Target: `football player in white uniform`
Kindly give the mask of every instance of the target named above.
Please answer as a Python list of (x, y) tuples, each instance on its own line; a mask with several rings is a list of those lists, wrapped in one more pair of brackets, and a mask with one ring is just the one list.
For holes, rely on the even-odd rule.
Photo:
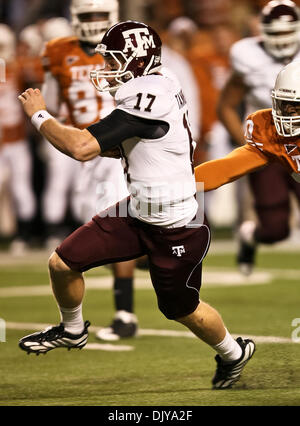
[[(246, 109), (245, 116), (257, 110), (270, 107), (270, 93), (280, 69), (291, 61), (300, 59), (300, 18), (299, 11), (295, 4), (289, 0), (279, 1), (275, 0), (269, 2), (262, 11), (260, 20), (261, 26), (261, 36), (245, 38), (235, 43), (231, 49), (232, 75), (221, 93), (219, 105), (219, 117), (237, 145), (244, 145), (244, 133), (242, 121), (237, 111), (237, 107), (244, 101)], [(253, 267), (257, 243), (271, 244), (284, 239), (289, 235), (290, 195), (291, 191), (300, 202), (300, 185), (293, 180), (280, 164), (272, 164), (261, 170), (250, 174), (249, 179), (250, 188), (254, 198), (254, 206), (258, 221), (258, 225), (253, 221), (244, 221), (239, 229), (240, 247), (237, 259), (241, 272), (247, 275), (251, 273)], [(277, 190), (270, 191), (270, 187)]]
[[(101, 56), (95, 54), (95, 46), (104, 33), (118, 19), (118, 4), (116, 0), (73, 0), (71, 4), (72, 23), (75, 37), (56, 39), (47, 44), (43, 55), (46, 71), (46, 81), (42, 91), (46, 100), (47, 107), (51, 113), (57, 115), (60, 104), (59, 99), (63, 99), (68, 107), (72, 124), (79, 128), (83, 128), (103, 118), (113, 110), (115, 104), (113, 99), (109, 93), (98, 93), (89, 80), (89, 71), (104, 64)], [(99, 157), (83, 165), (78, 184), (74, 207), (77, 216), (86, 222), (96, 213), (113, 204), (123, 197), (128, 196), (122, 166), (112, 159)], [(95, 336), (103, 340), (117, 340), (121, 337), (129, 337), (135, 335), (137, 331), (137, 319), (133, 311), (133, 275), (134, 261), (118, 263), (112, 266), (114, 275), (114, 297), (116, 312), (111, 325), (98, 331)], [(60, 153), (50, 145), (48, 149), (50, 161), (49, 165), (50, 177), (47, 184), (44, 199), (44, 214), (50, 229), (61, 222), (65, 212), (67, 193), (74, 188), (74, 181), (78, 175), (76, 162)], [(194, 82), (193, 76), (187, 62), (177, 54), (165, 49), (163, 54), (165, 63), (171, 63), (178, 73), (182, 73), (182, 79), (187, 79), (188, 85), (187, 98), (192, 108), (191, 115), (193, 129), (196, 139), (199, 132), (199, 107), (197, 87)]]
[(83, 322), (82, 303), (84, 292), (83, 272), (96, 266), (146, 255), (149, 259), (149, 268), (159, 308), (166, 317), (184, 324), (202, 340), (219, 352), (216, 356), (217, 368), (213, 381), (213, 389), (225, 389), (231, 387), (239, 378), (244, 367), (256, 350), (253, 340), (239, 338), (235, 341), (225, 327), (220, 315), (211, 307), (199, 299), (201, 280), (202, 261), (209, 247), (210, 231), (203, 213), (203, 205), (198, 206), (195, 196), (196, 189), (193, 168), (193, 141), (188, 121), (186, 101), (178, 81), (161, 66), (161, 41), (158, 35), (150, 26), (134, 21), (117, 23), (106, 32), (96, 51), (102, 55), (105, 61), (104, 69), (92, 71), (91, 77), (96, 89), (114, 94), (117, 108), (105, 118), (83, 130), (62, 125), (47, 112), (45, 102), (39, 90), (27, 89), (19, 98), (32, 122), (56, 149), (80, 161), (88, 161), (110, 150), (110, 155), (121, 156), (127, 179), (130, 196), (98, 215), (74, 232), (56, 249), (49, 261), (50, 275), (54, 292), (61, 314), (61, 324), (41, 332), (26, 336), (19, 341), (20, 348), (29, 353), (44, 353), (57, 347), (80, 348), (87, 343), (89, 321)]
[[(45, 81), (42, 90), (49, 111), (56, 116), (60, 114), (62, 102), (67, 108), (67, 114), (62, 113), (69, 118), (71, 124), (81, 129), (103, 118), (113, 110), (115, 105), (114, 100), (109, 93), (99, 93), (93, 86), (89, 78), (89, 71), (103, 66), (103, 60), (100, 55), (96, 55), (95, 50), (96, 45), (110, 26), (117, 22), (118, 16), (118, 0), (72, 0), (71, 5), (72, 24), (74, 35), (56, 38), (47, 42), (42, 56), (45, 70)], [(89, 221), (95, 214), (114, 204), (120, 199), (128, 196), (123, 170), (120, 162), (109, 158), (98, 157), (84, 164), (80, 164), (62, 154), (49, 145), (48, 151), (49, 161), (49, 177), (43, 199), (43, 206), (44, 216), (50, 230), (58, 228), (65, 214), (68, 192), (72, 194), (71, 200), (73, 211), (77, 220), (82, 223)], [(127, 262), (121, 262), (112, 265), (114, 280), (113, 287), (116, 312), (111, 325), (98, 331), (96, 336), (105, 340), (117, 340), (123, 337), (133, 337), (137, 332), (137, 319), (134, 313), (133, 298), (133, 278), (135, 261), (131, 260)], [(52, 26), (55, 30), (55, 21)]]

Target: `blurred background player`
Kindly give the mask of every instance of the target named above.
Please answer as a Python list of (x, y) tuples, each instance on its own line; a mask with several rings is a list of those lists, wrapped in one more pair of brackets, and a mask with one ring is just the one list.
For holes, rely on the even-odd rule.
[[(75, 200), (75, 191), (76, 183), (79, 177), (81, 167), (78, 163), (69, 158), (65, 158), (61, 153), (51, 147), (48, 143), (43, 143), (43, 152), (46, 163), (46, 178), (41, 203), (42, 216), (46, 231), (45, 240), (45, 246), (49, 251), (59, 244), (60, 242), (68, 232), (65, 226), (65, 219), (69, 205), (70, 204), (71, 215), (75, 216), (76, 209)], [(39, 23), (39, 30), (43, 40), (43, 44), (57, 38), (70, 37), (73, 33), (72, 28), (68, 20), (64, 18), (52, 18)], [(43, 85), (43, 90), (47, 90), (47, 101), (50, 107), (56, 114), (62, 122), (68, 122), (68, 111), (65, 103), (60, 100), (60, 96), (56, 82), (51, 87)], [(48, 78), (46, 73), (43, 78)], [(81, 221), (78, 216), (78, 221)]]
[(42, 50), (44, 41), (38, 25), (34, 24), (26, 27), (20, 32), (18, 39), (18, 44), (17, 48), (18, 54), (18, 60), (22, 68), (22, 79), (24, 80), (24, 84), (35, 85), (41, 86), (44, 77), (43, 68), (40, 59), (40, 54)]
[[(43, 53), (43, 61), (45, 72), (45, 81), (42, 89), (49, 111), (55, 115), (59, 115), (61, 104), (65, 102), (71, 124), (81, 129), (85, 128), (109, 114), (114, 108), (114, 98), (109, 94), (99, 94), (90, 82), (89, 75), (90, 71), (103, 66), (102, 57), (95, 54), (95, 48), (108, 28), (118, 21), (118, 2), (114, 0), (73, 0), (71, 4), (72, 25), (75, 36), (57, 38), (47, 43)], [(82, 165), (71, 159), (61, 155), (61, 161), (71, 163), (65, 166), (56, 164), (59, 168), (58, 173), (54, 172), (53, 179), (49, 181), (48, 186), (53, 182), (53, 199), (47, 196), (44, 200), (44, 212), (53, 211), (53, 218), (48, 217), (47, 222), (53, 221), (59, 207), (57, 200), (57, 191), (64, 183), (78, 184), (75, 207), (76, 217), (83, 223), (88, 221), (98, 212), (103, 210), (128, 195), (121, 162), (113, 159), (99, 157)], [(102, 329), (97, 333), (97, 337), (106, 340), (117, 340), (122, 337), (133, 337), (137, 331), (137, 319), (133, 311), (133, 277), (135, 261), (127, 261), (112, 265), (114, 277), (114, 296), (116, 313), (110, 327)], [(61, 180), (60, 173), (69, 173), (69, 179)], [(80, 174), (77, 167), (82, 167)], [(75, 179), (75, 175), (79, 176), (79, 180)], [(65, 195), (59, 200), (65, 200)]]
[(0, 174), (4, 174), (6, 169), (8, 172), (8, 184), (10, 189), (14, 207), (16, 227), (16, 233), (11, 245), (11, 252), (15, 255), (22, 255), (29, 245), (33, 232), (33, 222), (36, 210), (36, 201), (32, 185), (32, 164), (30, 151), (25, 132), (25, 121), (23, 113), (18, 104), (17, 97), (21, 90), (21, 74), (19, 65), (16, 61), (16, 39), (14, 34), (10, 28), (4, 24), (0, 24), (0, 52), (1, 64), (5, 69), (5, 81), (0, 82)]
[[(300, 59), (300, 24), (299, 10), (293, 1), (285, 0), (283, 1), (270, 1), (263, 9), (260, 16), (261, 35), (243, 39), (234, 44), (231, 50), (232, 74), (221, 94), (219, 105), (219, 117), (237, 145), (244, 145), (244, 134), (242, 120), (237, 108), (245, 101), (245, 116), (257, 110), (270, 107), (270, 92), (275, 82), (276, 76), (283, 66), (296, 59)], [(240, 245), (237, 259), (241, 272), (245, 274), (250, 274), (254, 263), (256, 247), (258, 243), (272, 244), (288, 237), (290, 230), (289, 222), (291, 209), (290, 198), (292, 192), (300, 203), (300, 185), (278, 164), (272, 164), (263, 169), (249, 175), (249, 182), (258, 222), (248, 220), (242, 223), (239, 230)]]

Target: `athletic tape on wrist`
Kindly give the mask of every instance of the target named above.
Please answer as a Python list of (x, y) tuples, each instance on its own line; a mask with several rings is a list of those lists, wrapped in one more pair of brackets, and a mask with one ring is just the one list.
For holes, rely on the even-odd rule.
[(46, 121), (49, 119), (55, 118), (45, 110), (40, 110), (33, 114), (32, 118), (31, 116), (31, 121), (33, 125), (38, 129), (36, 130), (40, 130), (41, 125)]

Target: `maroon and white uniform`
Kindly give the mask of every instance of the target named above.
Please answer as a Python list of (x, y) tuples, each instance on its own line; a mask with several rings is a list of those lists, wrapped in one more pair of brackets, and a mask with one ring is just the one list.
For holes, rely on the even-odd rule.
[(130, 198), (94, 217), (92, 221), (81, 227), (70, 236), (58, 247), (57, 252), (66, 264), (74, 270), (85, 271), (93, 267), (113, 262), (128, 260), (145, 254), (149, 255), (149, 264), (152, 281), (158, 298), (159, 307), (166, 317), (173, 319), (189, 314), (195, 310), (199, 302), (199, 292), (201, 284), (201, 271), (202, 261), (208, 249), (210, 238), (209, 228), (202, 215), (196, 224), (190, 226), (194, 218), (204, 206), (198, 207), (195, 197), (195, 182), (192, 161), (193, 148), (192, 139), (187, 117), (187, 108), (185, 99), (178, 81), (167, 70), (161, 69), (160, 74), (144, 76), (130, 81), (122, 85), (115, 94), (117, 108), (104, 119), (87, 128), (99, 142), (102, 152), (118, 144), (123, 154), (122, 162), (127, 176), (127, 185)]

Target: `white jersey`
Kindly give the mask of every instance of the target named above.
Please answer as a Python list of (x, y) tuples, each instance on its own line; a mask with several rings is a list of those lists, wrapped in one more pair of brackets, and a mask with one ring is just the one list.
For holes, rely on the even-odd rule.
[(201, 127), (201, 116), (200, 93), (200, 89), (193, 72), (192, 68), (187, 60), (183, 56), (166, 45), (162, 45), (162, 62), (163, 66), (171, 70), (176, 76), (181, 86), (186, 99), (189, 113), (189, 119), (191, 126), (193, 137), (196, 141), (199, 139)]
[[(249, 88), (246, 98), (246, 115), (247, 115), (259, 109), (271, 108), (271, 90), (273, 89), (277, 75), (281, 69), (286, 65), (282, 62), (277, 61), (265, 51), (260, 43), (260, 37), (248, 37), (250, 38), (245, 38), (233, 44), (230, 54), (232, 66), (233, 70), (242, 76), (244, 82)], [(293, 60), (300, 60), (300, 52), (298, 52)]]
[(131, 80), (123, 85), (117, 90), (115, 98), (118, 109), (142, 118), (162, 121), (169, 124), (169, 129), (165, 136), (158, 139), (145, 139), (135, 138), (124, 141), (122, 147), (124, 155), (123, 163), (128, 179), (128, 189), (131, 195), (130, 209), (134, 217), (151, 224), (167, 227), (176, 227), (183, 226), (192, 220), (196, 213), (198, 206), (194, 196), (196, 192), (195, 181), (192, 166), (192, 137), (188, 122), (186, 101), (177, 79), (169, 70), (163, 69), (160, 75), (149, 75)]

